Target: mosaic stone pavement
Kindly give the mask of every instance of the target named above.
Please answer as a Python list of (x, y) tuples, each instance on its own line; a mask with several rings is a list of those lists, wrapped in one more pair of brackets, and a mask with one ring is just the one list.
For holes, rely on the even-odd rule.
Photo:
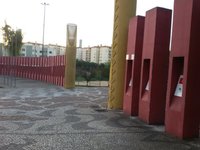
[(155, 150), (159, 149), (166, 150), (200, 150), (200, 139), (194, 139), (185, 141), (179, 140), (164, 133), (162, 126), (148, 126), (136, 118), (125, 117), (121, 111), (110, 111), (105, 108), (107, 99), (108, 89), (107, 87), (78, 87), (72, 90), (68, 90), (52, 85), (30, 80), (17, 80), (17, 88), (10, 88), (6, 87), (0, 89), (0, 150), (98, 150), (132, 150)]

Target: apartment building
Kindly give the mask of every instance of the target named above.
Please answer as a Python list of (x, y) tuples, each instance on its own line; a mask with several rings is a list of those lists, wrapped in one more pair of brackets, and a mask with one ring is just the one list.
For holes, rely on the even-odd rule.
[(48, 45), (44, 45), (44, 49), (42, 52), (42, 44), (38, 43), (26, 42), (28, 43), (24, 43), (21, 49), (20, 54), (21, 56), (30, 57), (34, 57), (49, 56), (64, 55), (65, 53), (65, 47), (57, 45), (50, 44)]
[(107, 46), (95, 46), (93, 47), (88, 47), (84, 48), (78, 47), (76, 53), (76, 59), (85, 61), (92, 62), (100, 64), (101, 63), (105, 63), (110, 62), (111, 56), (111, 47)]
[(111, 58), (111, 47), (107, 46), (101, 46), (99, 52), (99, 64), (104, 63), (110, 62)]
[(80, 47), (79, 46), (76, 50), (76, 59), (81, 60), (82, 60), (82, 48)]
[(90, 62), (91, 56), (91, 48), (89, 47), (85, 47), (87, 48), (82, 48), (82, 55), (81, 60), (85, 61)]
[(64, 55), (65, 55), (66, 48), (63, 46), (56, 45), (50, 44), (48, 46), (48, 56)]
[(94, 47), (91, 47), (91, 51), (90, 62), (99, 63), (99, 57), (100, 47), (98, 46)]

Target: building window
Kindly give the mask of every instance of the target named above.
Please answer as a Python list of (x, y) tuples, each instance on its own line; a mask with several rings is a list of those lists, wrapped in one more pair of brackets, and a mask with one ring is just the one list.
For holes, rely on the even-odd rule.
[(24, 47), (22, 50), (23, 51), (25, 51)]
[(50, 54), (52, 54), (52, 51), (49, 51)]

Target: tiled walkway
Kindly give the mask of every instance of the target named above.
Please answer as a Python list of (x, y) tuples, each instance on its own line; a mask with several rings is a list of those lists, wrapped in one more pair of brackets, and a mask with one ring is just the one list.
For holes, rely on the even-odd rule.
[(136, 118), (131, 118), (124, 116), (122, 112), (118, 111), (110, 111), (105, 109), (107, 99), (108, 89), (109, 88), (103, 87), (96, 88), (78, 87), (72, 90), (66, 90), (60, 87), (35, 81), (18, 79), (16, 88), (0, 88), (0, 150), (98, 150), (169, 150), (200, 150), (200, 139), (195, 139), (186, 141), (182, 141), (165, 134), (162, 127), (146, 125)]

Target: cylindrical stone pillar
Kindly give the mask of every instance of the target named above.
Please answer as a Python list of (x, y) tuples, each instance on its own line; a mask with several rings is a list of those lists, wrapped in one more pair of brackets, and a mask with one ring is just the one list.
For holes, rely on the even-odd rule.
[(115, 0), (115, 11), (114, 20), (113, 39), (112, 50), (111, 63), (110, 74), (109, 89), (109, 93), (108, 108), (113, 109), (121, 109), (123, 104), (124, 80), (125, 70), (125, 64), (126, 58), (125, 60), (127, 48), (128, 31), (129, 21), (134, 15), (135, 17), (136, 9), (136, 1), (138, 0)]
[(73, 24), (68, 24), (67, 27), (67, 35), (66, 52), (66, 56), (65, 73), (65, 78), (64, 87), (67, 88), (74, 88), (75, 86), (75, 81), (76, 65), (76, 49), (77, 33), (77, 25)]

